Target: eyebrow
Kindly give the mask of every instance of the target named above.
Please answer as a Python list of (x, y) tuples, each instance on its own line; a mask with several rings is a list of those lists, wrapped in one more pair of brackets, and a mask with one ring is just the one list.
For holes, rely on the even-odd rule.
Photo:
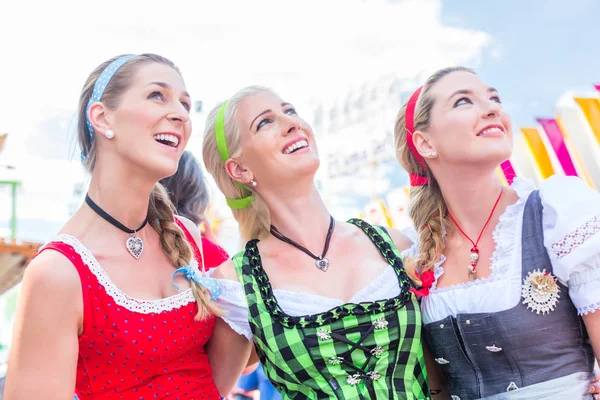
[[(172, 89), (170, 88), (172, 87), (168, 84), (164, 82), (160, 82), (156, 81), (157, 82), (152, 82), (147, 85), (148, 86), (152, 85), (156, 85), (168, 90)], [(183, 91), (183, 95), (187, 97), (191, 98), (190, 94), (187, 91)]]
[[(466, 89), (459, 89), (452, 93), (448, 98), (448, 100), (452, 99), (455, 96), (459, 94), (470, 94), (474, 93), (470, 90)], [(489, 87), (487, 90), (488, 93), (495, 92), (497, 93), (498, 91), (497, 89), (493, 87)]]
[[(268, 110), (265, 110), (256, 116), (252, 121), (249, 127), (250, 130), (255, 122), (259, 117), (273, 111), (270, 109), (266, 109)], [(284, 107), (292, 104), (285, 102), (284, 102), (282, 104), (281, 102), (281, 107)]]

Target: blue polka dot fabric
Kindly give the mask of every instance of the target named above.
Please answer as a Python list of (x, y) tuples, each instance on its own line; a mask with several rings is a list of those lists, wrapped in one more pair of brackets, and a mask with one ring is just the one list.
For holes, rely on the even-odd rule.
[(105, 69), (98, 78), (94, 86), (94, 88), (86, 109), (86, 122), (89, 130), (90, 138), (90, 142), (94, 141), (93, 140), (93, 128), (87, 116), (90, 107), (94, 102), (99, 102), (108, 84), (117, 70), (124, 64), (135, 56), (130, 54), (121, 57), (117, 59), (111, 63)]

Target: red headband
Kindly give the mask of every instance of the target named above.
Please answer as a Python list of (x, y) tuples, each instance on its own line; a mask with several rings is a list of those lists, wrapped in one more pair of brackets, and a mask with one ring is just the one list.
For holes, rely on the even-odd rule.
[[(424, 159), (417, 150), (413, 142), (414, 124), (414, 117), (416, 104), (423, 87), (421, 86), (412, 94), (407, 104), (405, 115), (405, 120), (407, 131), (407, 143), (412, 154), (423, 169), (427, 169), (427, 167)], [(412, 186), (420, 186), (428, 184), (428, 179), (427, 177), (415, 174), (409, 174), (410, 184)]]

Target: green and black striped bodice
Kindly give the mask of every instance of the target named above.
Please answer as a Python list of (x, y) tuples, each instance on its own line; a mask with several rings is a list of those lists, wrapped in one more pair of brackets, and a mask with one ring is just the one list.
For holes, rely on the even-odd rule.
[(233, 259), (239, 278), (242, 283), (249, 309), (249, 321), (254, 337), (257, 352), (269, 379), (285, 399), (407, 399), (429, 399), (423, 351), (421, 344), (421, 316), (418, 303), (414, 295), (410, 293), (411, 283), (404, 269), (399, 253), (390, 237), (383, 228), (372, 226), (361, 220), (354, 219), (349, 221), (360, 228), (366, 233), (395, 271), (399, 282), (400, 294), (393, 298), (356, 304), (348, 303), (319, 314), (296, 317), (288, 315), (279, 307), (268, 278), (262, 267), (256, 239), (247, 243), (245, 251), (239, 253)]

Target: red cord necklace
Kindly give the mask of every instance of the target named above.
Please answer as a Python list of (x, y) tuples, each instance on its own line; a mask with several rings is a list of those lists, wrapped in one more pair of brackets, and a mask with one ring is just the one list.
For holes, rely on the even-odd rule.
[(471, 281), (475, 279), (476, 275), (476, 267), (479, 257), (479, 253), (478, 244), (496, 209), (502, 195), (502, 189), (493, 207), (489, 216), (478, 237), (476, 241), (473, 241), (461, 228), (448, 210), (448, 215), (460, 232), (471, 242), (473, 246), (470, 251), (470, 264), (468, 268), (468, 274)]

